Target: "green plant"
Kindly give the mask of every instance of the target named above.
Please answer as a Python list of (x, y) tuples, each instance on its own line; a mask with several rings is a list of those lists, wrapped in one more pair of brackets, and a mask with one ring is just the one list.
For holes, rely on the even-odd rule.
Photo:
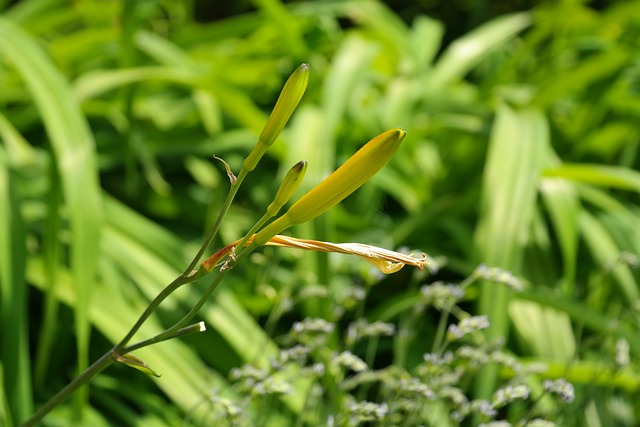
[[(542, 381), (540, 374), (548, 368), (538, 363), (524, 364), (502, 348), (503, 342), (490, 340), (482, 331), (490, 325), (486, 316), (471, 316), (461, 308), (468, 289), (480, 279), (521, 292), (524, 286), (519, 279), (505, 271), (481, 266), (461, 284), (432, 283), (423, 287), (412, 295), (413, 304), (397, 314), (415, 322), (434, 311), (440, 312), (439, 328), (429, 350), (413, 368), (407, 369), (400, 362), (376, 369), (379, 346), (393, 342), (394, 354), (403, 354), (417, 337), (409, 335), (407, 330), (396, 330), (395, 324), (379, 320), (371, 322), (356, 315), (366, 306), (366, 291), (354, 305), (339, 301), (334, 303), (341, 314), (332, 322), (317, 318), (307, 318), (293, 324), (292, 328), (278, 339), (282, 349), (266, 368), (249, 364), (231, 370), (230, 377), (236, 393), (226, 396), (216, 390), (191, 413), (189, 419), (204, 424), (239, 426), (276, 424), (274, 407), (279, 396), (303, 393), (305, 410), (289, 422), (293, 425), (323, 425), (354, 426), (366, 424), (416, 426), (423, 425), (454, 426), (473, 419), (480, 425), (548, 426), (563, 425), (562, 407), (574, 399), (574, 387), (563, 379)], [(481, 368), (494, 363), (504, 372), (505, 381), (486, 399), (469, 399), (470, 386)], [(355, 319), (348, 324), (339, 342), (335, 342), (338, 323), (356, 313)], [(318, 296), (313, 293), (305, 294), (301, 291), (295, 302)], [(352, 352), (364, 349), (365, 361)]]
[[(523, 364), (542, 362), (548, 367), (542, 378), (567, 378), (575, 387), (576, 400), (559, 414), (567, 425), (635, 425), (640, 417), (635, 400), (638, 388), (638, 233), (638, 2), (543, 2), (521, 13), (488, 16), (506, 3), (473, 7), (488, 18), (481, 26), (471, 25), (462, 11), (453, 23), (415, 14), (405, 21), (377, 0), (338, 0), (330, 2), (257, 1), (241, 15), (208, 21), (191, 1), (119, 2), (26, 0), (10, 5), (3, 1), (0, 76), (0, 225), (1, 377), (0, 420), (23, 419), (77, 374), (75, 370), (121, 340), (152, 298), (184, 270), (212, 225), (229, 186), (225, 170), (209, 160), (212, 152), (237, 170), (254, 146), (287, 73), (304, 59), (314, 65), (314, 77), (295, 116), (240, 190), (214, 245), (221, 248), (245, 235), (278, 188), (273, 186), (299, 158), (311, 159), (301, 190), (306, 192), (355, 151), (361, 142), (401, 123), (409, 135), (389, 165), (353, 196), (315, 221), (295, 227), (293, 233), (307, 241), (364, 242), (388, 248), (416, 248), (447, 257), (447, 263), (433, 280), (460, 283), (481, 263), (514, 272), (530, 284), (522, 293), (480, 282), (468, 288), (461, 306), (469, 314), (489, 316), (488, 339), (504, 339), (504, 350)], [(349, 351), (366, 361), (371, 347), (380, 370), (391, 362), (410, 372), (430, 352), (441, 317), (429, 311), (417, 320), (407, 314), (419, 289), (432, 281), (419, 272), (402, 271), (384, 279), (361, 264), (315, 251), (291, 251), (266, 247), (239, 265), (199, 313), (209, 331), (135, 352), (163, 377), (132, 376), (125, 366), (114, 366), (92, 381), (90, 402), (82, 395), (52, 412), (46, 422), (68, 425), (81, 408), (91, 425), (180, 425), (197, 402), (205, 402), (213, 389), (232, 394), (228, 372), (249, 362), (266, 370), (293, 322), (319, 317), (336, 324), (327, 347), (336, 352), (345, 350), (348, 325), (359, 318), (395, 324), (399, 342), (408, 338), (408, 345), (357, 345)], [(151, 338), (173, 324), (196, 303), (203, 285), (181, 287), (140, 331), (140, 339)], [(504, 370), (488, 367), (464, 391), (469, 400), (488, 400), (506, 379)], [(303, 411), (302, 398), (294, 394), (280, 397), (269, 416), (280, 426)], [(446, 16), (445, 4), (430, 16)]]
[[(318, 216), (339, 202), (362, 185), (390, 159), (406, 134), (400, 129), (391, 130), (375, 138), (362, 148), (340, 168), (290, 207), (287, 212), (265, 227), (266, 223), (277, 215), (281, 207), (285, 205), (301, 182), (306, 168), (306, 162), (302, 161), (295, 165), (286, 176), (273, 202), (267, 209), (266, 213), (248, 232), (245, 237), (229, 247), (223, 254), (219, 252), (201, 264), (200, 268), (194, 270), (219, 230), (238, 190), (248, 173), (254, 169), (269, 147), (273, 144), (298, 104), (306, 88), (309, 77), (309, 66), (303, 63), (292, 75), (283, 88), (281, 95), (259, 138), (258, 143), (245, 160), (237, 178), (225, 163), (231, 186), (228, 195), (214, 224), (195, 257), (185, 270), (153, 299), (137, 321), (120, 341), (59, 392), (21, 425), (32, 426), (65, 399), (114, 362), (120, 362), (149, 374), (159, 376), (152, 368), (130, 352), (170, 339), (206, 330), (203, 322), (189, 325), (228, 272), (255, 249), (266, 244), (280, 233), (291, 226), (306, 222)], [(166, 329), (152, 337), (130, 345), (131, 340), (164, 300), (183, 286), (204, 277), (217, 268), (217, 274), (195, 304), (182, 318)], [(388, 256), (372, 250), (367, 256), (382, 264)], [(423, 261), (413, 262), (421, 268)], [(388, 262), (402, 258), (400, 254)]]

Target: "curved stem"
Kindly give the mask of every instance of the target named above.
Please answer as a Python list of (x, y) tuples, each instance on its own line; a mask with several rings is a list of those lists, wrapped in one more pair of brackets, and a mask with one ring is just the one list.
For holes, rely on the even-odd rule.
[(205, 239), (197, 254), (182, 274), (182, 276), (187, 276), (193, 270), (200, 260), (215, 237), (228, 211), (239, 188), (248, 172), (243, 168), (236, 179), (232, 184), (226, 199), (213, 227)]
[(190, 310), (186, 315), (172, 326), (156, 336), (144, 340), (122, 349), (122, 353), (128, 353), (141, 348), (160, 342), (164, 341), (170, 338), (179, 330), (190, 322), (220, 282), (224, 276), (224, 272), (220, 272), (214, 279), (205, 292), (194, 306)]
[(227, 273), (239, 262), (257, 248), (256, 244), (252, 243), (243, 249), (238, 256), (229, 255), (228, 263), (222, 266), (209, 286), (197, 302), (186, 315), (172, 326), (161, 333), (155, 336), (122, 349), (122, 353), (127, 353), (171, 338), (182, 328), (186, 326), (197, 314), (207, 300), (217, 287)]
[(118, 344), (115, 348), (117, 350), (122, 350), (148, 318), (166, 298), (181, 286), (190, 282), (190, 274), (200, 260), (215, 237), (228, 211), (239, 188), (247, 174), (246, 170), (242, 169), (239, 175), (232, 184), (221, 210), (214, 225), (195, 256), (183, 273), (161, 291), (145, 310), (136, 323), (122, 340)]
[(242, 251), (246, 244), (254, 235), (272, 216), (267, 213), (265, 213), (261, 219), (250, 229), (235, 247), (237, 248), (241, 248), (240, 251)]
[(111, 350), (102, 356), (91, 365), (84, 372), (69, 383), (54, 396), (44, 405), (40, 408), (28, 419), (21, 424), (21, 427), (30, 427), (35, 425), (48, 413), (82, 386), (114, 362), (111, 352)]
[(85, 370), (81, 375), (74, 379), (41, 407), (27, 420), (20, 426), (25, 427), (33, 426), (54, 408), (107, 367), (114, 362), (111, 351), (116, 351), (120, 353), (125, 353), (169, 338), (185, 326), (188, 321), (195, 316), (206, 300), (217, 286), (227, 272), (221, 271), (193, 309), (174, 326), (150, 340), (146, 340), (132, 346), (125, 348), (128, 343), (139, 329), (165, 299), (181, 286), (194, 280), (191, 273), (204, 254), (215, 237), (228, 211), (241, 184), (248, 172), (243, 168), (239, 175), (232, 184), (216, 221), (194, 258), (185, 270), (156, 296), (147, 307), (134, 325), (120, 342)]
[(161, 291), (150, 303), (134, 325), (125, 336), (114, 348), (117, 350), (124, 348), (134, 335), (148, 318), (153, 313), (163, 300), (167, 298), (172, 293), (182, 285), (187, 282), (183, 280), (183, 275), (179, 276)]

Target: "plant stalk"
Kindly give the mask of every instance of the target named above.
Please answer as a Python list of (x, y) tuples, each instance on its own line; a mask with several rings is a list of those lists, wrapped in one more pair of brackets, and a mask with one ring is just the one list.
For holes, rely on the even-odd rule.
[(34, 426), (47, 414), (55, 407), (66, 399), (86, 383), (114, 362), (111, 352), (111, 350), (102, 356), (86, 369), (81, 375), (77, 377), (69, 383), (54, 396), (44, 405), (37, 410), (32, 416), (21, 424), (21, 427), (29, 427)]
[(190, 274), (200, 260), (215, 237), (225, 217), (242, 182), (247, 174), (243, 169), (232, 184), (221, 210), (214, 225), (195, 256), (183, 273), (179, 276), (158, 294), (145, 310), (136, 323), (115, 348), (116, 351), (123, 350), (131, 339), (148, 318), (165, 299), (181, 286), (190, 282)]
[(195, 306), (177, 323), (157, 336), (130, 346), (126, 347), (128, 343), (139, 329), (165, 299), (181, 286), (194, 280), (191, 276), (192, 271), (198, 263), (215, 237), (227, 213), (242, 182), (247, 175), (247, 171), (243, 169), (232, 184), (219, 214), (214, 225), (195, 256), (187, 268), (158, 294), (141, 315), (138, 320), (121, 341), (87, 368), (84, 372), (69, 383), (34, 413), (31, 417), (21, 424), (21, 427), (33, 426), (54, 408), (115, 361), (112, 356), (113, 351), (123, 354), (170, 338), (183, 327), (194, 317), (223, 278), (226, 272), (221, 270)]

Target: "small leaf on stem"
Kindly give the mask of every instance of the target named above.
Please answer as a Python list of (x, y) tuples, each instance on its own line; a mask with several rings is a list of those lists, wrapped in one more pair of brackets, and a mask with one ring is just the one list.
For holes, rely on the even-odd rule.
[(214, 155), (213, 158), (223, 163), (225, 167), (226, 172), (231, 184), (233, 185), (235, 184), (237, 179), (236, 177), (231, 170), (230, 166), (221, 158), (218, 157)]
[(122, 363), (131, 367), (139, 370), (145, 373), (157, 377), (161, 377), (140, 358), (130, 353), (124, 355), (120, 355), (117, 351), (112, 351), (112, 357), (118, 362)]

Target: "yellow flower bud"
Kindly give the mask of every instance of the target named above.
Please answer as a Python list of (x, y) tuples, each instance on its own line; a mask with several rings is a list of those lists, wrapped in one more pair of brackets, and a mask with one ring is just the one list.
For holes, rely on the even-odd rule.
[(407, 133), (400, 128), (395, 128), (382, 133), (370, 141), (353, 155), (341, 166), (328, 177), (294, 203), (287, 212), (256, 234), (254, 241), (257, 245), (264, 245), (268, 240), (291, 226), (306, 222), (320, 215), (341, 201), (361, 186), (383, 167), (395, 152)]
[(252, 171), (266, 151), (275, 141), (298, 105), (306, 89), (309, 78), (309, 65), (303, 63), (297, 68), (284, 85), (276, 104), (261, 133), (257, 144), (245, 160), (242, 167), (247, 171)]
[(274, 217), (289, 200), (302, 181), (307, 168), (307, 162), (303, 160), (299, 162), (290, 169), (283, 180), (281, 185), (273, 201), (266, 210), (269, 217)]

